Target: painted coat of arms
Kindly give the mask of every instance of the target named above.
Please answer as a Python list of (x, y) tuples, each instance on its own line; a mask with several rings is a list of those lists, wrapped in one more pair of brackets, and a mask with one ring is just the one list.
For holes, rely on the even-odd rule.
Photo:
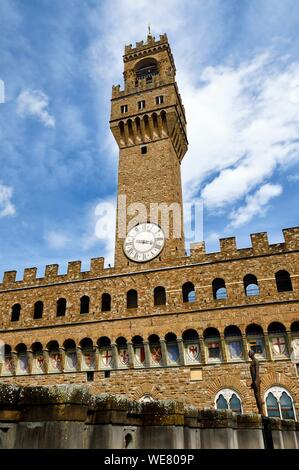
[(186, 351), (187, 353), (187, 358), (189, 362), (199, 362), (200, 356), (200, 351), (199, 344), (197, 343), (191, 343), (193, 344), (188, 344)]
[(129, 354), (127, 349), (120, 349), (119, 352), (119, 360), (122, 365), (128, 366), (129, 364)]
[(135, 359), (137, 364), (142, 365), (144, 364), (145, 360), (145, 351), (143, 346), (136, 346), (134, 349)]
[(161, 364), (160, 363), (162, 359), (162, 355), (161, 348), (158, 344), (158, 346), (151, 346), (150, 348), (151, 356), (153, 363), (157, 364)]
[(111, 367), (112, 363), (112, 351), (109, 349), (102, 349), (100, 355), (101, 359), (101, 363), (103, 367)]

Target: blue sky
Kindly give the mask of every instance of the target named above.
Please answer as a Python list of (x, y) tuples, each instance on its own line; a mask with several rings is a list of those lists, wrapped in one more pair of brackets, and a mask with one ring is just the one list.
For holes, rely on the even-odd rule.
[(297, 0), (140, 0), (0, 0), (0, 78), (5, 82), (5, 103), (0, 105), (0, 272), (16, 269), (20, 279), (24, 267), (37, 266), (42, 276), (45, 264), (58, 263), (61, 267), (60, 272), (65, 272), (67, 261), (82, 259), (84, 269), (88, 269), (90, 257), (106, 256), (106, 264), (113, 261), (113, 238), (100, 240), (94, 235), (98, 216), (94, 211), (99, 203), (115, 200), (117, 187), (117, 149), (109, 130), (111, 88), (113, 84), (122, 84), (122, 57), (124, 46), (146, 38), (148, 22), (155, 36), (167, 32), (177, 67), (177, 79), (187, 114), (189, 147), (182, 166), (184, 201), (204, 198), (204, 235), (208, 251), (218, 251), (218, 238), (236, 235), (239, 247), (250, 246), (249, 233), (268, 231), (270, 243), (282, 241), (282, 228), (298, 226), (299, 142), (299, 5)]

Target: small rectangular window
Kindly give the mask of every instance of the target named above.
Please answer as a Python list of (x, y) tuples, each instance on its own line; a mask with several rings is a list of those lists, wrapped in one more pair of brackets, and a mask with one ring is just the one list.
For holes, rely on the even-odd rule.
[(110, 371), (104, 371), (104, 377), (106, 378), (110, 378)]
[(299, 376), (299, 363), (297, 363), (296, 366), (297, 376)]
[(147, 146), (142, 146), (141, 149), (141, 154), (143, 154), (143, 155), (147, 153)]
[(88, 371), (87, 374), (87, 381), (89, 382), (94, 381), (94, 372), (92, 371)]
[(158, 105), (163, 104), (164, 100), (164, 98), (161, 94), (161, 96), (157, 96), (156, 99), (156, 104)]
[(145, 108), (145, 100), (142, 100), (138, 102), (138, 109), (141, 110)]
[(121, 113), (127, 113), (128, 111), (128, 105), (122, 105), (121, 108)]

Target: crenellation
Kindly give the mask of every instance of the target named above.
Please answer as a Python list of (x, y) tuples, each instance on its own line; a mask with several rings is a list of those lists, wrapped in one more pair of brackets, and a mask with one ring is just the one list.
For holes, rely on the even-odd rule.
[(102, 274), (104, 269), (104, 257), (99, 257), (97, 258), (92, 258), (90, 261), (90, 273), (91, 277), (93, 277)]
[(190, 258), (193, 260), (202, 260), (204, 259), (206, 255), (205, 246), (205, 242), (203, 241), (201, 242), (191, 243), (190, 246)]
[(219, 240), (220, 246), (220, 252), (226, 257), (234, 257), (237, 253), (236, 237), (230, 237), (228, 238), (223, 238)]
[(58, 276), (58, 272), (59, 266), (58, 264), (49, 264), (51, 265), (46, 265), (45, 270), (45, 277), (46, 281), (48, 279), (50, 280)]
[(283, 229), (283, 234), (285, 242), (287, 249), (292, 250), (298, 250), (299, 248), (299, 227), (295, 227), (293, 228), (289, 228)]
[(3, 287), (9, 287), (15, 283), (16, 281), (17, 271), (6, 271), (8, 272), (4, 272), (3, 279)]
[(262, 232), (260, 233), (250, 234), (251, 241), (252, 245), (252, 249), (254, 253), (258, 254), (265, 253), (269, 252), (269, 247), (268, 236), (266, 232)]
[(81, 261), (77, 261), (79, 260), (75, 261), (68, 262), (67, 273), (67, 278), (70, 279), (76, 279), (80, 278), (81, 272)]
[(30, 284), (36, 282), (37, 278), (37, 268), (35, 267), (31, 267), (33, 268), (26, 268), (24, 269), (23, 282), (27, 284)]

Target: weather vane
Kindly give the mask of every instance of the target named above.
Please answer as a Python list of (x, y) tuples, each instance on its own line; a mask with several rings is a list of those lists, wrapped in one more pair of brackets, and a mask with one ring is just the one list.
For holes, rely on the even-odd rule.
[(150, 37), (151, 34), (151, 26), (149, 22), (148, 27), (148, 33)]

